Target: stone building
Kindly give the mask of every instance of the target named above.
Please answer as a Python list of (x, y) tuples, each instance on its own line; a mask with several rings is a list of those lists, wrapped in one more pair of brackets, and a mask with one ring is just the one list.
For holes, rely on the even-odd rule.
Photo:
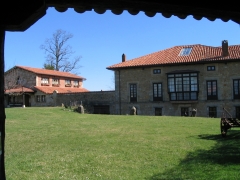
[(83, 81), (87, 79), (67, 72), (63, 72), (52, 70), (20, 66), (16, 66), (5, 72), (5, 107), (15, 107), (44, 106), (76, 106), (83, 105), (86, 113), (101, 114), (117, 114), (115, 98), (115, 91), (93, 91), (91, 92), (84, 88), (83, 87)]
[(83, 87), (83, 81), (86, 80), (84, 77), (79, 76), (66, 72), (62, 72), (53, 70), (49, 70), (22, 66), (16, 66), (6, 71), (4, 75), (5, 79), (5, 106), (52, 106), (56, 105), (56, 99), (54, 99), (54, 93), (66, 94), (67, 93), (73, 93), (88, 92), (88, 90)]
[(191, 45), (177, 46), (160, 51), (127, 61), (124, 53), (122, 57), (122, 62), (106, 68), (115, 72), (115, 81), (116, 107), (118, 114), (128, 114), (134, 106), (138, 115), (156, 115), (179, 116), (187, 116), (220, 117), (222, 114), (222, 108), (225, 107), (233, 116), (240, 118), (240, 75), (239, 71), (240, 67), (240, 45), (228, 46), (228, 43), (225, 39), (220, 47), (215, 47), (200, 45)]

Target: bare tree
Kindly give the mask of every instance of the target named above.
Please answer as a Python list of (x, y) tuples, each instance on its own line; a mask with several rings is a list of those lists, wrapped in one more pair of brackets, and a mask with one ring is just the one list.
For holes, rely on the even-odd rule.
[(109, 90), (115, 90), (115, 78), (114, 74), (111, 78), (111, 84), (112, 85), (108, 86)]
[(77, 56), (71, 60), (70, 59), (71, 56), (75, 53), (70, 46), (66, 44), (68, 40), (72, 38), (74, 36), (70, 33), (67, 33), (67, 32), (60, 29), (53, 34), (51, 38), (47, 39), (46, 39), (44, 44), (39, 47), (44, 50), (47, 55), (46, 58), (46, 63), (44, 64), (44, 68), (47, 69), (53, 69), (50, 67), (54, 67), (54, 70), (66, 72), (71, 72), (76, 70), (80, 68), (79, 61), (80, 63), (81, 56)]

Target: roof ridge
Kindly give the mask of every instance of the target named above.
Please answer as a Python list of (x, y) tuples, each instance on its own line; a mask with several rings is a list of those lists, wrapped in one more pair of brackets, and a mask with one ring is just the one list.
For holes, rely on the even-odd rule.
[[(112, 69), (110, 70), (121, 68), (137, 67), (144, 66), (151, 66), (171, 64), (188, 63), (203, 62), (207, 60), (208, 61), (219, 61), (219, 60), (223, 61), (228, 60), (228, 61), (233, 60), (240, 59), (240, 45), (238, 45), (228, 46), (229, 54), (228, 56), (223, 56), (222, 53), (222, 46), (217, 47), (198, 44), (194, 44), (192, 45), (181, 45), (175, 46), (162, 50), (138, 57), (127, 61), (112, 65), (107, 67), (107, 69)], [(180, 53), (183, 48), (187, 48), (188, 47), (192, 47), (192, 48), (191, 52), (187, 55), (181, 55)]]
[(59, 71), (46, 69), (40, 68), (36, 68), (34, 67), (24, 66), (17, 65), (12, 68), (10, 69), (17, 68), (15, 67), (19, 68), (32, 72), (36, 74), (42, 74), (55, 76), (64, 77), (69, 77), (73, 78), (86, 80), (87, 79), (83, 77), (69, 72)]

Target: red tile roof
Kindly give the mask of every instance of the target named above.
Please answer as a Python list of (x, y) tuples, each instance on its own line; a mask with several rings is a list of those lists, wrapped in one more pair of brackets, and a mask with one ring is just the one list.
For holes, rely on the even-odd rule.
[(16, 87), (18, 88), (9, 89), (5, 90), (5, 94), (18, 93), (23, 93), (21, 92), (29, 93), (33, 93), (34, 91), (32, 89), (24, 87)]
[[(173, 64), (190, 63), (195, 63), (221, 61), (240, 60), (240, 45), (238, 45), (228, 46), (228, 50), (229, 54), (228, 56), (222, 56), (222, 47), (214, 47), (197, 44), (198, 45), (191, 45), (177, 46), (160, 51), (153, 53), (137, 58), (123, 62), (107, 67), (107, 69), (111, 69), (112, 70), (120, 68), (127, 68), (145, 66), (152, 66)], [(179, 56), (180, 53), (183, 48), (190, 48), (188, 47), (192, 48), (191, 53), (188, 55), (183, 56)]]
[(68, 72), (63, 72), (54, 70), (50, 70), (38, 68), (35, 68), (23, 66), (14, 66), (31, 72), (32, 72), (36, 74), (49, 75), (54, 76), (65, 77), (77, 79), (81, 79), (86, 80), (86, 78), (72, 74)]
[(84, 88), (79, 88), (63, 87), (64, 88), (58, 87), (50, 87), (42, 86), (44, 87), (40, 86), (35, 86), (34, 88), (44, 93), (48, 94), (52, 94), (54, 92), (52, 91), (57, 91), (57, 93), (65, 94), (65, 93), (69, 94), (70, 93), (79, 93), (84, 92), (88, 92), (90, 91)]

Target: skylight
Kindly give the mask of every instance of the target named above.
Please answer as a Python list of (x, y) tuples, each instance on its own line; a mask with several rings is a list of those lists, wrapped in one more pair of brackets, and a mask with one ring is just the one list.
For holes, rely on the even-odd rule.
[(180, 53), (179, 56), (186, 56), (190, 54), (192, 49), (193, 48), (189, 47), (187, 48), (183, 48)]

